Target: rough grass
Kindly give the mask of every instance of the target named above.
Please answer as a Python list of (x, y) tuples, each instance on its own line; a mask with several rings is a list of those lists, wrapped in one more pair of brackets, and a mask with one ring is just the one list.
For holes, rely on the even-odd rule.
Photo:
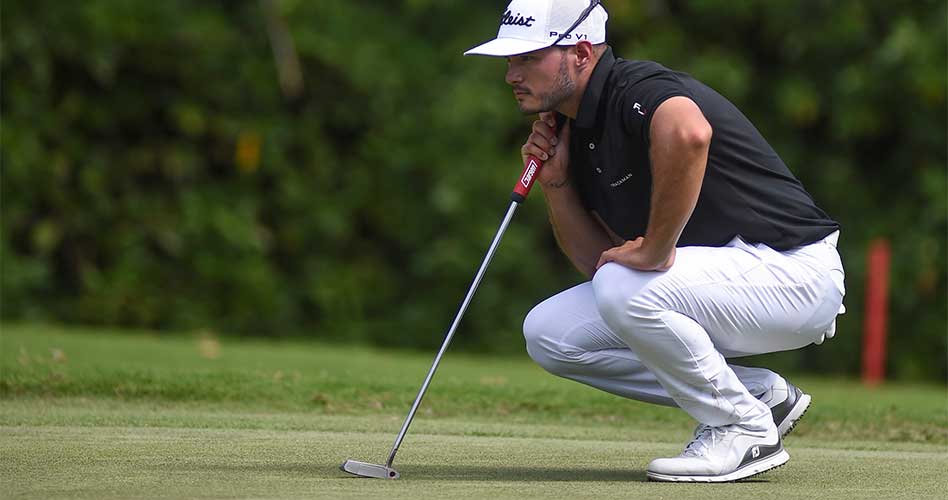
[(948, 405), (945, 386), (889, 385), (868, 389), (852, 381), (792, 377), (814, 397), (814, 405), (785, 444), (793, 457), (789, 465), (751, 482), (719, 486), (676, 486), (641, 482), (649, 459), (679, 452), (693, 424), (681, 411), (626, 401), (546, 374), (523, 357), (487, 358), (448, 353), (396, 462), (402, 481), (355, 480), (337, 470), (344, 458), (383, 462), (433, 355), (294, 342), (239, 341), (203, 335), (163, 337), (151, 334), (4, 324), (0, 336), (0, 465), (3, 498), (246, 498), (275, 497), (363, 498), (382, 495), (391, 498), (477, 498), (670, 497), (747, 498), (778, 494), (783, 498), (939, 498), (948, 487)]

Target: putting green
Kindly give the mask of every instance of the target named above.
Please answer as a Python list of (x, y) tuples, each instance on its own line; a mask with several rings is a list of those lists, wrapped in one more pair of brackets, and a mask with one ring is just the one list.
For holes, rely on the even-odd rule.
[(645, 482), (644, 469), (652, 458), (678, 454), (695, 424), (680, 410), (628, 401), (547, 374), (525, 358), (450, 354), (433, 384), (394, 464), (403, 477), (396, 481), (355, 478), (337, 469), (342, 460), (384, 461), (433, 355), (305, 342), (271, 342), (182, 335), (175, 336), (29, 325), (4, 325), (0, 341), (0, 498), (386, 498), (517, 498), (755, 499), (940, 499), (948, 489), (948, 423), (944, 386), (902, 383), (869, 388), (850, 380), (794, 376), (793, 380), (815, 397), (813, 406), (785, 444), (792, 457), (789, 465), (745, 482), (720, 485), (682, 485)]
[[(778, 495), (782, 498), (893, 499), (942, 498), (948, 487), (948, 453), (939, 445), (874, 446), (870, 443), (835, 444), (789, 438), (786, 444), (793, 458), (788, 465), (749, 481), (724, 485), (677, 485), (645, 482), (644, 468), (652, 457), (677, 453), (686, 435), (667, 435), (675, 442), (638, 439), (634, 430), (620, 432), (615, 440), (610, 429), (598, 427), (506, 425), (502, 422), (451, 420), (420, 421), (406, 439), (395, 463), (403, 478), (393, 481), (356, 478), (337, 469), (345, 457), (372, 462), (384, 462), (400, 421), (389, 416), (326, 416), (299, 414), (268, 414), (158, 407), (138, 404), (115, 405), (76, 401), (51, 403), (40, 399), (5, 402), (0, 430), (5, 498), (459, 498), (673, 498), (736, 499)], [(46, 418), (46, 425), (27, 425), (30, 414)], [(73, 419), (81, 425), (61, 425)]]

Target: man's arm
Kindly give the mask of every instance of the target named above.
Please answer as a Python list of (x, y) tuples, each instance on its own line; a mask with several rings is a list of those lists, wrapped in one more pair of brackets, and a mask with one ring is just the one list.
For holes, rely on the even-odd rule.
[(552, 182), (541, 185), (548, 210), (550, 222), (559, 246), (578, 270), (590, 278), (595, 274), (597, 260), (604, 251), (612, 247), (613, 243), (601, 225), (583, 206), (575, 189), (567, 177), (563, 182)]
[(547, 206), (551, 225), (559, 246), (577, 269), (589, 278), (595, 273), (597, 260), (603, 252), (615, 245), (600, 224), (584, 207), (568, 173), (569, 139), (569, 123), (565, 124), (558, 134), (554, 134), (555, 120), (553, 113), (541, 113), (540, 118), (534, 124), (532, 133), (521, 150), (524, 157), (533, 154), (546, 162), (538, 175), (538, 182), (542, 189)]
[(674, 262), (675, 246), (695, 207), (700, 191), (707, 162), (712, 133), (711, 127), (694, 101), (686, 97), (676, 96), (666, 100), (655, 110), (649, 131), (652, 174), (652, 197), (650, 203), (650, 214), (645, 237), (605, 251), (597, 264), (597, 268), (607, 262), (614, 262), (639, 270), (667, 270)]

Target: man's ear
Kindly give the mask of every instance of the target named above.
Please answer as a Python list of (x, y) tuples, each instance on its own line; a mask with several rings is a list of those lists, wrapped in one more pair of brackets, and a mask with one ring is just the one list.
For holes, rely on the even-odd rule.
[(588, 41), (579, 41), (574, 47), (577, 58), (577, 66), (581, 67), (593, 61), (595, 56), (592, 44)]

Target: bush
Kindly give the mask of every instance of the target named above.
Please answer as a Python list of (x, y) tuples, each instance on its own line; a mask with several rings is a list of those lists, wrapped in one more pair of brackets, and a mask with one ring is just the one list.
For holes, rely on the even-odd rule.
[[(503, 60), (459, 57), (462, 51), (491, 36), (500, 7), (419, 0), (396, 2), (164, 2), (95, 0), (87, 2), (7, 2), (2, 17), (2, 317), (175, 329), (212, 328), (236, 334), (275, 335), (297, 334), (427, 348), (438, 345), (506, 207), (506, 194), (518, 172), (518, 152), (530, 120), (518, 114), (503, 81)], [(733, 100), (761, 129), (825, 210), (840, 220), (849, 294), (838, 337), (825, 345), (786, 356), (799, 366), (846, 374), (857, 371), (866, 246), (873, 237), (888, 237), (893, 244), (891, 369), (898, 377), (946, 378), (946, 339), (945, 4), (936, 1), (798, 3), (793, 2), (611, 2), (610, 38), (619, 56), (653, 59), (701, 78)], [(464, 323), (458, 343), (473, 350), (521, 350), (519, 323), (531, 304), (581, 279), (556, 249), (541, 201), (534, 198), (521, 209)], [(295, 95), (291, 79), (281, 85), (267, 23), (277, 33), (284, 22), (298, 55), (304, 90)]]

